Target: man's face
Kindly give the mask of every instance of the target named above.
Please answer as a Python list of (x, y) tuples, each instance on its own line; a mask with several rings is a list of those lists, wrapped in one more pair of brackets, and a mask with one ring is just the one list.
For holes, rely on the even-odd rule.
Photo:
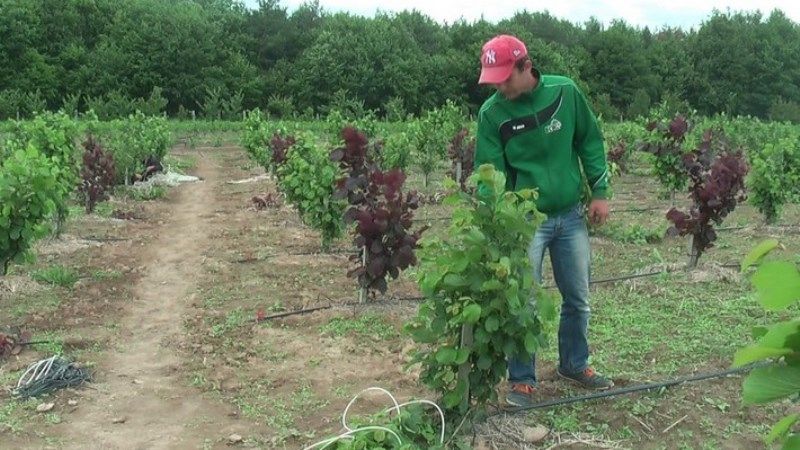
[(524, 92), (530, 85), (527, 75), (530, 76), (530, 70), (527, 65), (521, 71), (515, 67), (512, 71), (508, 79), (502, 83), (494, 84), (495, 89), (501, 93), (507, 99), (512, 100), (516, 98)]

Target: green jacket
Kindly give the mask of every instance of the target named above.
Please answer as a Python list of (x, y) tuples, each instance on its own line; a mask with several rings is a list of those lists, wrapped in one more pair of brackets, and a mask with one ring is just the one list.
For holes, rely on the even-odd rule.
[(517, 190), (525, 188), (538, 188), (537, 209), (548, 215), (564, 212), (579, 202), (583, 192), (581, 170), (582, 165), (594, 198), (607, 198), (608, 176), (604, 142), (596, 120), (583, 94), (571, 79), (561, 76), (541, 75), (536, 89), (513, 100), (508, 100), (497, 91), (479, 109), (476, 148), (474, 162), (476, 168), (485, 163), (490, 163), (507, 175), (507, 190)]

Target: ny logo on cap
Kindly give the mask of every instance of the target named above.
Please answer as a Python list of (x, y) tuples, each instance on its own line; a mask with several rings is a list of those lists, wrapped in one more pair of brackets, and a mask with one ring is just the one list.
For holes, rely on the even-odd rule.
[(491, 49), (490, 49), (486, 51), (485, 59), (485, 63), (488, 65), (492, 65), (496, 63), (496, 54), (495, 50)]
[(513, 53), (515, 57), (515, 58), (519, 56), (521, 54), (521, 50), (519, 49), (515, 49), (514, 51), (513, 49)]

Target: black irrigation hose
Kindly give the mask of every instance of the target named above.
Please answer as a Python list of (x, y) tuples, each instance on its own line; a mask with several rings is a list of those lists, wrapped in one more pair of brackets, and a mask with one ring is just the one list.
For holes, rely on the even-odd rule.
[[(636, 208), (614, 209), (610, 209), (609, 212), (611, 213), (634, 212), (647, 212), (659, 210), (664, 210), (668, 207), (648, 207), (646, 208)], [(415, 222), (420, 221), (440, 221), (449, 220), (453, 217), (446, 217), (420, 218), (411, 219)]]
[(20, 342), (15, 344), (17, 345), (24, 346), (28, 345), (45, 344), (50, 344), (55, 343), (55, 341), (47, 340), (37, 340), (39, 341)]
[(333, 305), (324, 306), (311, 308), (293, 311), (285, 312), (259, 318), (255, 319), (257, 323), (273, 319), (286, 317), (294, 315), (297, 315), (309, 313), (320, 310), (329, 309), (333, 307)]
[(85, 237), (81, 239), (101, 242), (122, 241), (127, 241), (132, 239), (128, 238), (106, 237), (102, 237), (88, 236), (90, 237)]
[(649, 207), (645, 208), (637, 208), (615, 209), (610, 209), (609, 211), (610, 213), (631, 212), (646, 212), (658, 210), (663, 210), (667, 208), (665, 207)]
[(506, 413), (516, 413), (531, 410), (580, 402), (602, 398), (616, 396), (641, 391), (645, 391), (678, 385), (684, 383), (724, 377), (747, 372), (755, 368), (763, 367), (773, 364), (770, 362), (760, 362), (736, 368), (728, 369), (721, 371), (681, 377), (671, 380), (659, 382), (630, 386), (618, 389), (571, 397), (562, 398), (544, 401), (529, 406), (512, 408), (489, 414), (489, 416), (494, 416)]
[[(81, 367), (70, 360), (60, 357), (54, 357), (52, 363), (43, 374), (35, 379), (30, 379), (24, 384), (13, 391), (14, 395), (18, 396), (24, 399), (41, 396), (67, 387), (75, 387), (92, 380), (92, 373), (86, 368)], [(41, 365), (45, 360), (39, 362)]]
[(716, 228), (713, 230), (717, 231), (731, 231), (752, 228), (752, 226), (746, 226), (748, 225), (744, 226), (735, 226)]
[[(354, 303), (344, 303), (336, 305), (321, 306), (316, 308), (300, 309), (296, 311), (291, 311), (264, 317), (257, 320), (260, 322), (265, 320), (274, 319), (308, 313), (323, 309), (327, 309), (335, 307), (360, 306), (360, 305), (371, 306), (391, 303), (410, 302), (417, 302), (425, 300), (427, 297), (418, 297), (399, 297), (388, 300), (382, 300), (377, 302), (363, 303), (358, 302)], [(611, 283), (615, 281), (620, 281), (648, 277), (661, 274), (666, 272), (652, 272), (629, 275), (623, 277), (607, 278), (589, 281), (589, 284)], [(545, 286), (544, 289), (555, 289), (557, 286)]]
[(413, 297), (398, 297), (400, 298), (387, 299), (374, 302), (369, 302), (365, 303), (358, 301), (354, 301), (335, 304), (332, 303), (325, 306), (315, 307), (285, 312), (259, 318), (255, 319), (257, 323), (273, 319), (305, 314), (321, 310), (344, 307), (371, 306), (382, 306), (394, 303), (398, 303), (412, 299), (422, 300), (424, 297), (415, 298)]
[[(653, 276), (661, 274), (666, 273), (665, 271), (658, 271), (654, 272), (651, 272), (639, 274), (635, 274), (617, 277), (602, 279), (594, 280), (590, 280), (589, 283), (590, 285), (595, 284), (599, 284), (626, 280), (646, 277)], [(548, 286), (545, 288), (555, 288), (555, 286)]]
[[(409, 296), (407, 297), (401, 297), (369, 303), (349, 302), (335, 305), (331, 304), (326, 306), (299, 310), (287, 312), (265, 317), (257, 320), (258, 322), (266, 320), (313, 312), (318, 310), (327, 309), (334, 307), (356, 306), (363, 305), (367, 306), (385, 304), (392, 302), (417, 301), (417, 302), (426, 300), (426, 297), (418, 296)], [(589, 282), (590, 285), (607, 283), (654, 276), (667, 273), (667, 271), (657, 271), (638, 274), (634, 274), (609, 278), (593, 280)], [(730, 268), (739, 268), (739, 264), (729, 263), (731, 264), (720, 264), (721, 267)], [(553, 285), (543, 286), (544, 289), (555, 289), (558, 287)]]
[(294, 253), (275, 253), (261, 256), (261, 257), (249, 259), (242, 258), (234, 261), (238, 263), (250, 263), (263, 261), (271, 258), (283, 256), (323, 256), (342, 255), (359, 254), (359, 251), (349, 250), (341, 250), (337, 251), (332, 251), (326, 252), (314, 251)]
[(414, 218), (413, 217), (412, 222), (422, 222), (437, 221), (441, 221), (450, 220), (453, 218), (451, 217), (434, 217), (432, 218)]
[[(665, 271), (658, 271), (656, 272), (651, 272), (640, 274), (635, 274), (611, 278), (592, 280), (588, 281), (590, 285), (595, 284), (609, 283), (612, 282), (653, 276), (661, 274), (666, 273)], [(396, 299), (399, 300), (420, 301), (425, 299), (425, 297), (401, 297)], [(543, 286), (544, 289), (556, 289), (557, 286), (552, 285)]]

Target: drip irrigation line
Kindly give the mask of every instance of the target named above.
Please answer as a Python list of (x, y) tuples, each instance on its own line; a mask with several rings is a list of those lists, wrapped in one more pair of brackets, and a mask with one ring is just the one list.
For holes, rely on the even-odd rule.
[(39, 340), (37, 341), (20, 342), (15, 344), (16, 345), (24, 346), (28, 345), (45, 344), (50, 344), (54, 343), (54, 341), (48, 340)]
[(609, 211), (610, 213), (633, 212), (646, 212), (666, 209), (666, 207), (649, 207), (645, 208), (636, 208), (614, 209), (610, 209)]
[[(272, 319), (304, 314), (316, 311), (338, 307), (376, 306), (381, 305), (398, 304), (404, 302), (418, 302), (426, 300), (426, 297), (420, 296), (409, 296), (405, 297), (397, 297), (366, 303), (355, 301), (334, 304), (330, 298), (326, 299), (331, 303), (325, 306), (296, 310), (258, 318), (256, 322), (260, 322)], [(623, 276), (595, 280), (591, 280), (588, 284), (600, 284), (627, 280), (654, 276), (667, 273), (667, 271), (656, 271), (639, 274), (634, 274)], [(543, 286), (544, 289), (555, 289), (558, 287), (553, 285)], [(739, 267), (740, 265), (728, 264), (720, 266), (726, 267), (731, 266)]]
[(108, 237), (102, 237), (88, 236), (90, 237), (85, 237), (80, 239), (95, 241), (101, 242), (120, 241), (128, 241), (132, 239), (128, 238)]
[(453, 218), (451, 217), (434, 217), (432, 218), (414, 218), (413, 217), (412, 222), (422, 222), (437, 221), (441, 221), (450, 220)]
[(506, 413), (516, 413), (556, 406), (587, 401), (601, 398), (617, 396), (635, 392), (652, 390), (666, 387), (670, 387), (688, 382), (702, 381), (709, 379), (721, 378), (733, 375), (744, 373), (756, 368), (765, 367), (773, 363), (771, 362), (761, 362), (740, 367), (713, 372), (694, 375), (685, 376), (670, 380), (659, 382), (642, 384), (627, 387), (589, 394), (543, 401), (532, 405), (507, 409), (489, 414), (489, 416), (494, 416)]
[(238, 263), (251, 263), (263, 261), (274, 257), (287, 256), (323, 256), (342, 255), (359, 254), (359, 251), (349, 250), (341, 250), (339, 251), (334, 251), (326, 252), (314, 251), (294, 253), (275, 253), (261, 256), (261, 257), (249, 259), (242, 258), (234, 261)]
[[(259, 318), (255, 319), (257, 323), (273, 319), (305, 314), (321, 310), (336, 308), (354, 307), (364, 306), (368, 307), (373, 306), (384, 306), (401, 303), (407, 301), (418, 300), (416, 301), (424, 300), (424, 297), (395, 297), (397, 298), (387, 299), (371, 302), (364, 303), (357, 300), (340, 303), (331, 303), (325, 306), (315, 307), (285, 312)], [(327, 301), (332, 301), (328, 297)]]
[[(658, 206), (660, 207), (635, 208), (613, 209), (608, 210), (611, 213), (636, 212), (648, 212), (668, 209), (670, 207), (664, 207)], [(418, 218), (411, 219), (413, 222), (438, 221), (449, 220), (453, 218), (448, 216), (446, 217)]]
[[(326, 306), (297, 310), (264, 317), (258, 320), (259, 322), (266, 320), (285, 317), (293, 315), (305, 314), (319, 310), (339, 307), (381, 305), (396, 303), (417, 301), (415, 302), (424, 301), (427, 297), (417, 296), (409, 296), (405, 297), (397, 297), (390, 299), (386, 299), (371, 303), (349, 302), (334, 305), (330, 304)], [(590, 284), (597, 284), (646, 277), (667, 273), (663, 271), (638, 274), (590, 281)], [(543, 287), (546, 289), (554, 289), (557, 287), (552, 285)]]
[(747, 225), (743, 226), (735, 226), (716, 228), (713, 230), (717, 231), (731, 231), (745, 229), (753, 228), (753, 226)]
[(298, 310), (275, 314), (263, 317), (257, 318), (256, 321), (258, 323), (273, 319), (286, 317), (295, 315), (299, 315), (321, 310), (329, 309), (333, 307), (333, 305), (327, 305), (323, 306)]
[[(651, 272), (639, 274), (633, 274), (624, 276), (602, 279), (594, 280), (590, 280), (589, 283), (590, 285), (595, 284), (599, 284), (632, 279), (647, 277), (667, 273), (666, 271), (658, 271), (654, 272)], [(544, 288), (555, 288), (555, 286), (547, 286)]]

